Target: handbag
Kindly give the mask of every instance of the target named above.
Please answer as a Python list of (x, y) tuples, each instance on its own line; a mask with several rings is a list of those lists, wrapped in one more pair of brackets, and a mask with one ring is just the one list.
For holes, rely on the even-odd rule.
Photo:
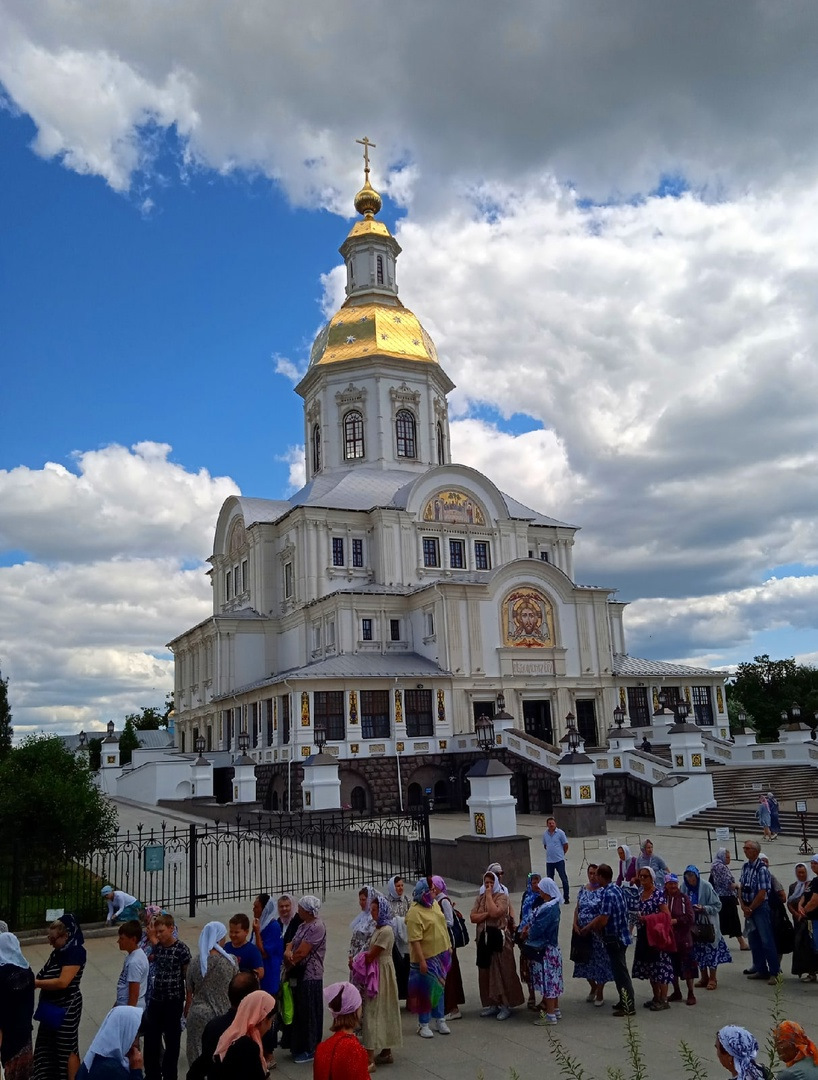
[(573, 931), (572, 933), (570, 949), (570, 958), (572, 962), (583, 964), (591, 962), (593, 950), (593, 943), (590, 935), (581, 935)]
[(504, 943), (504, 936), (503, 931), (496, 927), (485, 926), (477, 936), (476, 949), (476, 963), (478, 968), (486, 970), (491, 966), (492, 956), (502, 951)]
[(56, 1031), (63, 1025), (68, 1008), (59, 1006), (41, 999), (34, 1014), (33, 1019), (38, 1021), (41, 1025), (48, 1029)]
[(715, 927), (708, 917), (702, 913), (698, 913), (695, 922), (691, 929), (692, 940), (696, 944), (711, 944), (715, 942)]
[(292, 1024), (294, 1013), (294, 1002), (292, 990), (289, 981), (285, 979), (281, 983), (279, 997), (279, 1010), (281, 1021), (284, 1026), (288, 1026)]

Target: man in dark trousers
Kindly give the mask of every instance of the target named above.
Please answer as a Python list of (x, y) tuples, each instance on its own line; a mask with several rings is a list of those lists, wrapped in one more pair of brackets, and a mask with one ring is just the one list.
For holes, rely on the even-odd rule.
[(154, 918), (157, 941), (153, 955), (153, 983), (151, 997), (145, 1012), (143, 1025), (144, 1043), (144, 1064), (145, 1080), (177, 1080), (181, 1035), (181, 1024), (186, 993), (186, 975), (191, 957), (190, 949), (182, 942), (174, 939), (174, 918), (164, 913)]
[(567, 837), (564, 831), (558, 828), (554, 817), (548, 817), (547, 822), (547, 827), (543, 837), (543, 844), (546, 854), (546, 872), (548, 877), (555, 881), (555, 875), (559, 874), (562, 884), (565, 904), (569, 904), (569, 884), (566, 869), (566, 862), (565, 858), (569, 847)]
[(601, 935), (611, 962), (613, 976), (619, 995), (619, 1003), (612, 1008), (615, 1016), (634, 1015), (634, 990), (627, 966), (626, 950), (631, 941), (628, 925), (627, 901), (621, 888), (613, 883), (613, 869), (604, 863), (597, 866), (597, 881), (602, 884), (600, 914), (578, 932), (583, 936), (598, 931)]

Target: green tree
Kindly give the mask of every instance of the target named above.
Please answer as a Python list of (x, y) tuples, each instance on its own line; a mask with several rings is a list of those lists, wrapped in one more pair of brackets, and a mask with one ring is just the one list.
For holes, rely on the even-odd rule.
[(120, 765), (125, 766), (131, 762), (133, 751), (139, 747), (139, 740), (132, 717), (128, 717), (125, 722), (123, 732), (119, 739)]
[(3, 679), (0, 674), (0, 759), (8, 754), (12, 748), (13, 729), (11, 724), (12, 716), (8, 699), (8, 679)]
[(96, 772), (101, 769), (102, 737), (94, 737), (88, 739), (89, 761), (89, 767), (91, 772)]
[(32, 736), (10, 751), (0, 762), (0, 835), (25, 837), (26, 850), (50, 861), (80, 858), (107, 844), (117, 830), (116, 808), (97, 790), (87, 765), (65, 747), (58, 737)]
[[(795, 702), (801, 709), (801, 719), (811, 726), (815, 724), (815, 714), (818, 710), (818, 668), (796, 664), (794, 658), (772, 660), (768, 654), (764, 654), (738, 666), (735, 677), (728, 685), (728, 711), (733, 721), (732, 709), (747, 712), (748, 721), (755, 729), (762, 740), (774, 741), (782, 722), (782, 712), (789, 711)], [(741, 709), (734, 707), (740, 703)]]
[(168, 714), (170, 710), (166, 708), (164, 712), (155, 707), (142, 707), (139, 712), (128, 714), (125, 723), (131, 722), (135, 731), (156, 730), (168, 727)]

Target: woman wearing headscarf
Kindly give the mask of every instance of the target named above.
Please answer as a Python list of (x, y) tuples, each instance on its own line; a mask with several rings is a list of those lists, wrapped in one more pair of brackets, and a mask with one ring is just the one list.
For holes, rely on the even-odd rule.
[(773, 839), (771, 827), (771, 812), (769, 803), (764, 795), (758, 795), (758, 805), (755, 812), (756, 819), (763, 832), (764, 837), (767, 841)]
[[(601, 935), (593, 932), (590, 936), (591, 948), (591, 956), (587, 961), (574, 963), (573, 978), (582, 978), (588, 981), (590, 988), (586, 1001), (602, 1008), (605, 983), (614, 980), (609, 956)], [(601, 890), (596, 874), (597, 864), (589, 864), (587, 871), (588, 883), (582, 886), (579, 892), (573, 919), (573, 929), (577, 933), (601, 913)]]
[(392, 916), (395, 935), (395, 945), (393, 949), (393, 960), (397, 979), (399, 1000), (406, 1000), (408, 989), (408, 983), (410, 963), (409, 945), (405, 920), (411, 904), (411, 899), (405, 893), (404, 881), (400, 875), (396, 875), (389, 880), (387, 887), (387, 898)]
[(80, 1066), (78, 1034), (82, 1011), (82, 997), (80, 985), (87, 957), (82, 932), (74, 916), (67, 913), (49, 927), (48, 938), (53, 950), (35, 979), (35, 987), (41, 990), (36, 1018), (40, 1020), (34, 1052), (33, 1073), (34, 1080), (74, 1080)]
[(101, 896), (106, 900), (108, 911), (106, 923), (122, 923), (134, 920), (138, 920), (142, 909), (142, 905), (137, 898), (122, 890), (116, 889), (111, 885), (105, 885), (101, 891)]
[(226, 926), (221, 922), (213, 921), (204, 926), (199, 937), (199, 957), (188, 966), (186, 981), (186, 1000), (185, 1007), (187, 1043), (187, 1062), (195, 1062), (202, 1052), (202, 1035), (205, 1027), (209, 1021), (226, 1013), (230, 1007), (228, 988), (233, 977), (239, 970), (234, 958), (223, 949), (228, 934)]
[[(301, 924), (301, 918), (297, 911), (297, 904), (293, 894), (283, 893), (278, 897), (277, 904), (278, 916), (276, 920), (281, 930), (282, 963), (280, 973), (280, 983), (287, 977), (288, 981), (287, 993), (291, 993), (286, 967), (283, 963), (283, 952), (291, 942), (298, 928)], [(276, 1021), (278, 1041), (278, 1045), (283, 1049), (289, 1049), (291, 1044), (292, 1024), (284, 1022), (283, 1001), (280, 1000), (278, 1013)], [(283, 998), (284, 991), (280, 984), (279, 991)]]
[(756, 1059), (759, 1051), (758, 1041), (747, 1029), (733, 1025), (727, 1025), (718, 1031), (715, 1045), (719, 1061), (726, 1070), (739, 1080), (765, 1080), (765, 1071)]
[(770, 810), (770, 819), (771, 839), (775, 840), (780, 833), (780, 811), (779, 804), (772, 791), (766, 792), (766, 800)]
[(711, 867), (709, 882), (713, 887), (721, 902), (721, 909), (719, 913), (719, 929), (724, 938), (734, 937), (738, 939), (741, 951), (749, 951), (749, 945), (743, 936), (741, 922), (738, 912), (738, 886), (729, 867), (731, 859), (729, 849), (719, 847)]
[(652, 1000), (643, 1004), (652, 1011), (666, 1010), (670, 1007), (667, 1001), (668, 985), (674, 981), (673, 968), (669, 953), (650, 945), (647, 936), (647, 917), (661, 912), (668, 913), (664, 890), (656, 887), (656, 873), (651, 867), (646, 866), (639, 869), (638, 880), (641, 889), (631, 920), (637, 927), (637, 932), (632, 971), (633, 978), (649, 980), (653, 993)]
[(241, 1000), (232, 1023), (219, 1038), (214, 1057), (214, 1065), (209, 1074), (212, 1080), (266, 1080), (268, 1069), (268, 1061), (263, 1045), (263, 1038), (272, 1028), (275, 1000), (273, 996), (262, 990), (252, 992)]
[(531, 920), (522, 932), (523, 941), (521, 948), (529, 950), (529, 966), (531, 982), (535, 992), (540, 994), (540, 1001), (537, 1007), (543, 1020), (548, 1024), (556, 1024), (561, 1018), (559, 999), (563, 992), (563, 973), (562, 956), (558, 942), (559, 928), (562, 900), (559, 890), (553, 879), (546, 877), (539, 880), (537, 887), (543, 897), (543, 903), (533, 911)]
[(17, 937), (7, 931), (0, 934), (0, 1060), (6, 1080), (28, 1080), (31, 1073), (33, 1057), (32, 1042), (32, 1020), (34, 1009), (34, 975), (23, 955)]
[(372, 901), (376, 895), (374, 888), (364, 885), (359, 891), (358, 896), (360, 911), (350, 923), (350, 928), (352, 932), (348, 952), (348, 965), (351, 969), (353, 958), (361, 952), (367, 949), (375, 927), (370, 911)]
[(253, 931), (255, 942), (264, 960), (264, 973), (259, 987), (274, 996), (279, 993), (279, 989), (284, 946), (283, 945), (281, 927), (277, 918), (278, 908), (277, 901), (264, 892), (257, 896), (253, 904)]
[(713, 931), (713, 942), (697, 940), (695, 926), (693, 932), (693, 956), (701, 972), (701, 977), (697, 986), (711, 991), (717, 989), (717, 970), (719, 966), (732, 962), (732, 958), (720, 930), (719, 919), (722, 901), (711, 884), (703, 880), (697, 867), (691, 864), (685, 870), (681, 890), (690, 900), (697, 924), (709, 923)]
[(653, 871), (653, 877), (657, 890), (662, 888), (668, 868), (666, 863), (662, 857), (654, 853), (653, 840), (647, 839), (640, 844), (640, 854), (636, 860), (637, 876), (634, 880), (634, 884), (639, 884), (637, 872), (647, 867)]
[(418, 1016), (418, 1035), (423, 1038), (434, 1037), (430, 1022), (434, 1016), (438, 1033), (448, 1036), (451, 1032), (444, 1018), (444, 988), (451, 961), (450, 941), (443, 911), (436, 902), (428, 878), (420, 878), (413, 889), (413, 900), (406, 917), (407, 932), (410, 949), (410, 968), (407, 1003), (408, 1010)]
[[(520, 909), (520, 918), (516, 935), (517, 943), (520, 944), (525, 928), (530, 924), (534, 913), (544, 902), (544, 896), (537, 887), (543, 875), (533, 871), (527, 875), (526, 889), (522, 895)], [(519, 971), (521, 982), (525, 983), (528, 989), (528, 1009), (537, 1010), (536, 997), (536, 992), (532, 984), (529, 960), (521, 950), (519, 961)]]
[(143, 1016), (143, 1009), (131, 1006), (115, 1006), (105, 1017), (90, 1046), (77, 1075), (77, 1080), (142, 1080), (142, 1055), (136, 1041)]
[(818, 1080), (818, 1048), (807, 1036), (802, 1026), (796, 1022), (785, 1021), (774, 1027), (773, 1036), (777, 1053), (787, 1068), (777, 1073), (777, 1080)]
[(788, 888), (787, 906), (793, 916), (794, 926), (794, 942), (792, 960), (792, 973), (804, 981), (815, 982), (818, 978), (818, 954), (813, 948), (808, 922), (804, 915), (804, 900), (809, 891), (810, 884), (814, 875), (806, 863), (800, 862), (795, 865), (796, 880)]
[(317, 896), (307, 895), (298, 900), (298, 912), (301, 922), (291, 942), (285, 947), (284, 954), (285, 971), (293, 989), (294, 1005), (294, 1015), (290, 1036), (290, 1048), (295, 1063), (306, 1063), (313, 1060), (315, 1050), (322, 1038), (323, 1026), (323, 1010), (322, 991), (326, 945), (326, 928), (319, 916), (321, 901)]
[(463, 1018), (459, 1006), (465, 1003), (465, 997), (460, 966), (453, 931), (455, 919), (453, 905), (447, 894), (447, 887), (445, 881), (442, 877), (436, 875), (431, 878), (431, 888), (436, 901), (442, 909), (449, 934), (451, 953), (451, 964), (446, 979), (444, 990), (444, 1021)]
[(324, 990), (323, 995), (333, 1019), (330, 1037), (321, 1043), (316, 1050), (313, 1071), (313, 1080), (366, 1080), (371, 1070), (366, 1053), (354, 1033), (360, 1025), (362, 1000), (359, 990), (350, 982), (339, 982), (329, 986)]
[(617, 849), (619, 860), (619, 866), (616, 884), (620, 886), (624, 884), (630, 884), (635, 881), (637, 872), (637, 859), (632, 854), (629, 846), (622, 844)]
[(367, 963), (377, 963), (379, 975), (377, 994), (372, 998), (366, 997), (363, 1002), (362, 1042), (367, 1052), (370, 1065), (393, 1063), (392, 1048), (402, 1046), (402, 1034), (399, 999), (392, 955), (394, 940), (391, 911), (386, 898), (376, 893), (370, 909), (375, 928), (366, 955)]
[(693, 941), (691, 933), (695, 918), (691, 900), (679, 887), (679, 880), (677, 874), (667, 873), (664, 888), (676, 949), (671, 955), (674, 976), (673, 983), (674, 993), (668, 997), (668, 1001), (681, 1001), (683, 997), (680, 984), (681, 979), (685, 980), (687, 987), (687, 1005), (692, 1006), (696, 1004), (696, 998), (694, 992), (694, 981), (698, 974), (698, 967), (693, 954)]
[(512, 1009), (524, 1003), (525, 997), (516, 969), (510, 928), (511, 918), (508, 893), (501, 884), (495, 871), (486, 870), (481, 888), (470, 913), (470, 921), (477, 926), (477, 952), (478, 982), (482, 1007), (480, 1015), (484, 1017), (494, 1016), (499, 1020), (507, 1020), (512, 1014)]

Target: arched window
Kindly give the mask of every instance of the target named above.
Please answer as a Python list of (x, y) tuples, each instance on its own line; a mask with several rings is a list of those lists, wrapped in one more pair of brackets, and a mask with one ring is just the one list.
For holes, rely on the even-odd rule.
[(376, 278), (377, 284), (382, 285), (384, 284), (384, 270), (383, 257), (379, 254), (376, 259)]
[(436, 427), (437, 449), (437, 459), (439, 465), (445, 464), (445, 442), (442, 424), (438, 422)]
[(408, 410), (400, 410), (396, 416), (397, 455), (401, 457), (412, 458), (417, 457), (416, 448), (416, 427), (414, 415)]
[(352, 410), (345, 415), (343, 423), (344, 429), (344, 458), (348, 460), (363, 459), (365, 455), (364, 439), (363, 416), (358, 410)]
[(367, 794), (365, 788), (361, 786), (357, 786), (352, 789), (350, 797), (350, 804), (353, 810), (364, 811), (367, 806)]
[(320, 424), (315, 424), (313, 428), (312, 437), (312, 458), (313, 472), (316, 473), (321, 470), (321, 439)]

